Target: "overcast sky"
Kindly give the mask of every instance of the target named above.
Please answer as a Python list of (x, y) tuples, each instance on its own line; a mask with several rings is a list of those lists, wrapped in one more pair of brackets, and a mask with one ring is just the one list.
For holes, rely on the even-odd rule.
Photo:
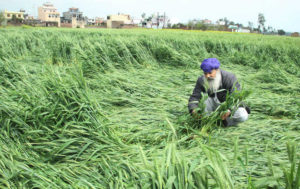
[[(300, 0), (205, 0), (207, 1), (201, 0), (48, 0), (49, 2), (53, 3), (60, 13), (67, 11), (71, 7), (77, 7), (83, 12), (84, 16), (93, 17), (105, 17), (110, 14), (125, 13), (130, 15), (136, 18), (140, 18), (143, 12), (149, 15), (159, 12), (161, 14), (165, 13), (174, 21), (186, 22), (193, 19), (209, 19), (213, 21), (226, 17), (230, 20), (247, 26), (249, 21), (253, 22), (255, 27), (257, 24), (257, 18), (259, 13), (263, 13), (266, 20), (265, 27), (271, 26), (274, 28), (292, 32), (296, 31), (300, 32)], [(30, 15), (37, 16), (37, 7), (43, 4), (46, 0), (0, 0), (0, 11), (5, 9), (13, 11), (17, 11), (22, 8), (26, 10)]]

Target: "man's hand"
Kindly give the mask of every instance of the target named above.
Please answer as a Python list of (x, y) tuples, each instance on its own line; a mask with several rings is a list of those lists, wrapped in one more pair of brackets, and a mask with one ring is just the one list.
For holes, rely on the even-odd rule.
[(200, 114), (198, 114), (196, 110), (193, 110), (192, 112), (192, 116), (197, 119), (199, 119), (203, 116)]
[(228, 112), (221, 114), (221, 119), (224, 120), (230, 116), (231, 112), (232, 111), (228, 110), (226, 111)]

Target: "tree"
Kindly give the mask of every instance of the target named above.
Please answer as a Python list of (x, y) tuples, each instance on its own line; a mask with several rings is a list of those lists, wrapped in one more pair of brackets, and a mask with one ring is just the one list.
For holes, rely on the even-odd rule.
[(226, 28), (228, 25), (229, 21), (226, 16), (223, 20), (224, 20)]
[(250, 22), (249, 20), (248, 25), (248, 26), (251, 32), (253, 31), (253, 22)]
[(266, 30), (264, 25), (266, 21), (264, 15), (261, 13), (259, 13), (258, 16), (258, 26), (260, 33), (261, 31), (265, 32)]
[(185, 24), (181, 23), (176, 23), (178, 24), (173, 24), (172, 27), (174, 29), (186, 29), (187, 26)]
[(147, 23), (150, 23), (151, 27), (151, 29), (153, 24), (152, 20), (154, 16), (152, 16), (154, 15), (150, 16), (146, 19)]
[(269, 26), (268, 26), (267, 30), (269, 33), (273, 33), (273, 27)]
[(11, 23), (14, 24), (18, 24), (22, 23), (22, 19), (16, 17), (16, 15), (12, 15)]
[(240, 23), (236, 23), (236, 25), (240, 28), (244, 27), (242, 26), (244, 25)]
[(235, 24), (232, 20), (231, 22), (230, 20), (229, 25), (235, 25)]
[(279, 35), (285, 35), (285, 31), (281, 29), (279, 29), (278, 32)]
[(156, 25), (157, 23), (157, 29), (158, 29), (160, 21), (160, 16), (158, 11), (156, 17), (156, 23), (157, 21)]
[(144, 19), (145, 19), (146, 15), (146, 13), (142, 13), (141, 17)]
[(1, 10), (0, 12), (0, 25), (5, 25), (6, 21), (5, 16), (4, 18), (4, 14)]
[(146, 13), (142, 13), (141, 18), (142, 16), (142, 22), (141, 20), (142, 26), (142, 27), (146, 27), (147, 23), (146, 19), (145, 21), (146, 15)]

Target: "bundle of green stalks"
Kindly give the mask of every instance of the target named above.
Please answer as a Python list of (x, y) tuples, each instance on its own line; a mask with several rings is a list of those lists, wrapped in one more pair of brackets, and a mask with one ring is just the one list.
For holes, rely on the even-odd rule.
[[(110, 30), (25, 28), (0, 28), (0, 188), (7, 188), (225, 188), (299, 188), (299, 154), (300, 128), (299, 109), (300, 39), (294, 38), (243, 34), (157, 30)], [(254, 91), (250, 94), (246, 91), (229, 96), (225, 103), (210, 116), (202, 117), (200, 125), (189, 121), (191, 118), (187, 110), (188, 98), (200, 73), (199, 66), (202, 60), (209, 57), (216, 57), (221, 61), (222, 69), (235, 73), (244, 88)], [(233, 109), (246, 98), (252, 110), (249, 120), (236, 127), (219, 127), (220, 114), (228, 108)]]
[(227, 112), (229, 110), (231, 110), (231, 117), (235, 113), (238, 108), (246, 106), (245, 102), (246, 98), (250, 95), (251, 92), (247, 90), (239, 91), (234, 90), (231, 94), (228, 93), (225, 101), (222, 103), (220, 105), (215, 111), (211, 112), (205, 112), (205, 102), (208, 98), (208, 94), (206, 93), (202, 93), (202, 97), (198, 103), (198, 107), (195, 110), (197, 113), (190, 117), (188, 115), (188, 119), (184, 121), (189, 123), (186, 129), (188, 130), (191, 129), (195, 129), (200, 130), (201, 135), (204, 135), (211, 131), (211, 130), (219, 127), (224, 126), (222, 122), (221, 116)]

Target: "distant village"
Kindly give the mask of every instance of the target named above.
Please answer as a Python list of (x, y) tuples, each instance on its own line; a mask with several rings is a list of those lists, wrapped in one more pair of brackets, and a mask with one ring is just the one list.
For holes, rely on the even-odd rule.
[(50, 3), (44, 3), (42, 6), (38, 7), (38, 18), (29, 15), (26, 11), (22, 9), (18, 12), (16, 12), (5, 10), (3, 12), (7, 24), (16, 25), (26, 24), (26, 25), (42, 27), (55, 27), (78, 28), (92, 27), (99, 28), (133, 28), (137, 27), (156, 28), (167, 28), (170, 24), (170, 20), (164, 15), (156, 15), (151, 17), (151, 19), (145, 18), (137, 19), (131, 18), (130, 14), (124, 14), (108, 15), (107, 18), (97, 17), (93, 18), (89, 18), (82, 13), (78, 8), (72, 7), (67, 11), (62, 13), (62, 15), (58, 12), (56, 7)]
[[(136, 28), (141, 27), (145, 28), (162, 29), (166, 28), (177, 29), (200, 30), (211, 30), (235, 32), (250, 33), (257, 33), (287, 35), (283, 30), (277, 30), (271, 27), (254, 28), (252, 22), (248, 22), (248, 26), (246, 27), (241, 24), (230, 21), (225, 18), (219, 19), (218, 21), (214, 22), (208, 19), (198, 20), (197, 19), (191, 20), (186, 24), (180, 23), (172, 23), (169, 17), (164, 14), (161, 15), (158, 13), (147, 16), (144, 12), (139, 19), (133, 18), (128, 14), (123, 14), (119, 13), (114, 15), (109, 15), (105, 18), (101, 17), (89, 18), (82, 13), (78, 8), (72, 7), (67, 11), (60, 14), (55, 6), (51, 3), (47, 2), (38, 8), (38, 14), (37, 18), (28, 14), (23, 8), (19, 12), (15, 12), (7, 10), (2, 11), (4, 17), (5, 25), (25, 25), (41, 27), (53, 27), (76, 28)], [(296, 32), (289, 35), (296, 35), (295, 38), (300, 35)]]

